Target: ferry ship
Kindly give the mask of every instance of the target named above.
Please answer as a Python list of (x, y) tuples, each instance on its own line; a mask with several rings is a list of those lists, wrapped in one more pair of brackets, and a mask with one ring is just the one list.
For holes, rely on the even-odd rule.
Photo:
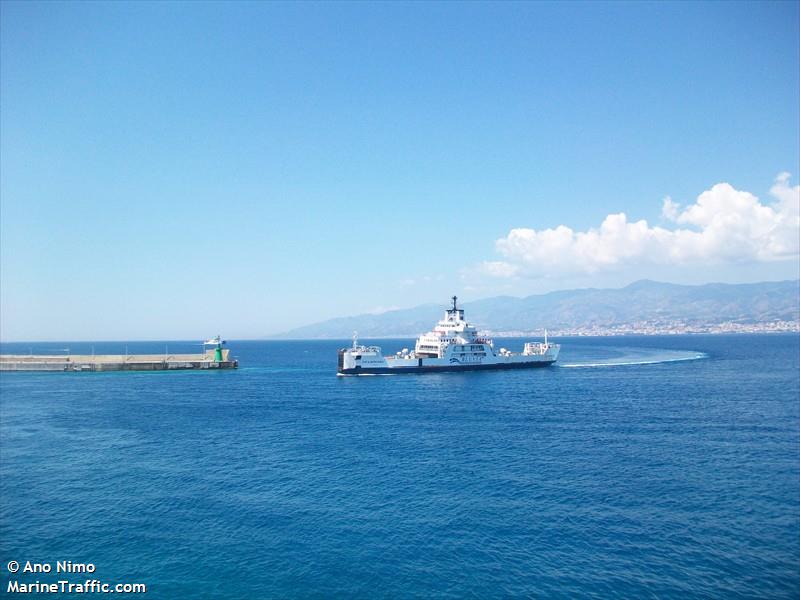
[(513, 353), (502, 347), (496, 352), (492, 340), (478, 334), (477, 329), (464, 320), (464, 310), (457, 307), (457, 296), (452, 296), (452, 303), (434, 329), (418, 338), (414, 350), (404, 349), (392, 356), (384, 356), (380, 347), (359, 345), (356, 333), (351, 347), (340, 349), (338, 353), (338, 375), (365, 375), (478, 370), (530, 368), (550, 366), (557, 360), (561, 345), (548, 343), (546, 330), (543, 343), (527, 342), (521, 353)]

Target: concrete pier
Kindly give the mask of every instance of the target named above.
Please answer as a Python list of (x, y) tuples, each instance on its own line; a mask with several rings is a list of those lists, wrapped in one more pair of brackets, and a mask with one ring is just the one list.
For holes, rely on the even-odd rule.
[(238, 367), (238, 361), (229, 359), (229, 349), (212, 349), (200, 354), (150, 354), (128, 355), (0, 355), (0, 371), (45, 371), (60, 372), (127, 371), (148, 371), (206, 369), (229, 369)]

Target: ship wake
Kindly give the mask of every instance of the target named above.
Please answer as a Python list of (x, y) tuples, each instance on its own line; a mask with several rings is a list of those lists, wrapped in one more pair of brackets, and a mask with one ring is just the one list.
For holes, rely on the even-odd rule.
[(708, 358), (707, 353), (696, 351), (679, 351), (659, 349), (634, 349), (619, 356), (599, 358), (592, 357), (585, 360), (575, 360), (556, 365), (561, 368), (588, 368), (634, 366), (650, 365), (699, 360)]

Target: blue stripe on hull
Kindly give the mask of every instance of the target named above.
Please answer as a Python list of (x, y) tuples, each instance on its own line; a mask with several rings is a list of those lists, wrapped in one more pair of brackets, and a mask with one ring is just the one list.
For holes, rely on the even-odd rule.
[(450, 372), (484, 370), (496, 370), (546, 367), (551, 365), (556, 361), (538, 361), (534, 362), (499, 364), (455, 365), (447, 366), (398, 367), (394, 368), (383, 367), (377, 368), (368, 368), (340, 369), (338, 373), (344, 375), (394, 374), (415, 373), (444, 372)]

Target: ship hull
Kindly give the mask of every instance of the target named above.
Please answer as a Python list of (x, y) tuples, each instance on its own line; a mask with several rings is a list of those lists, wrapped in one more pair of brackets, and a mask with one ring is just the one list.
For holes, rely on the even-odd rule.
[(503, 363), (438, 365), (383, 367), (358, 367), (347, 369), (340, 369), (337, 374), (343, 376), (402, 374), (414, 374), (444, 372), (477, 371), (539, 368), (551, 366), (556, 360), (516, 362)]

